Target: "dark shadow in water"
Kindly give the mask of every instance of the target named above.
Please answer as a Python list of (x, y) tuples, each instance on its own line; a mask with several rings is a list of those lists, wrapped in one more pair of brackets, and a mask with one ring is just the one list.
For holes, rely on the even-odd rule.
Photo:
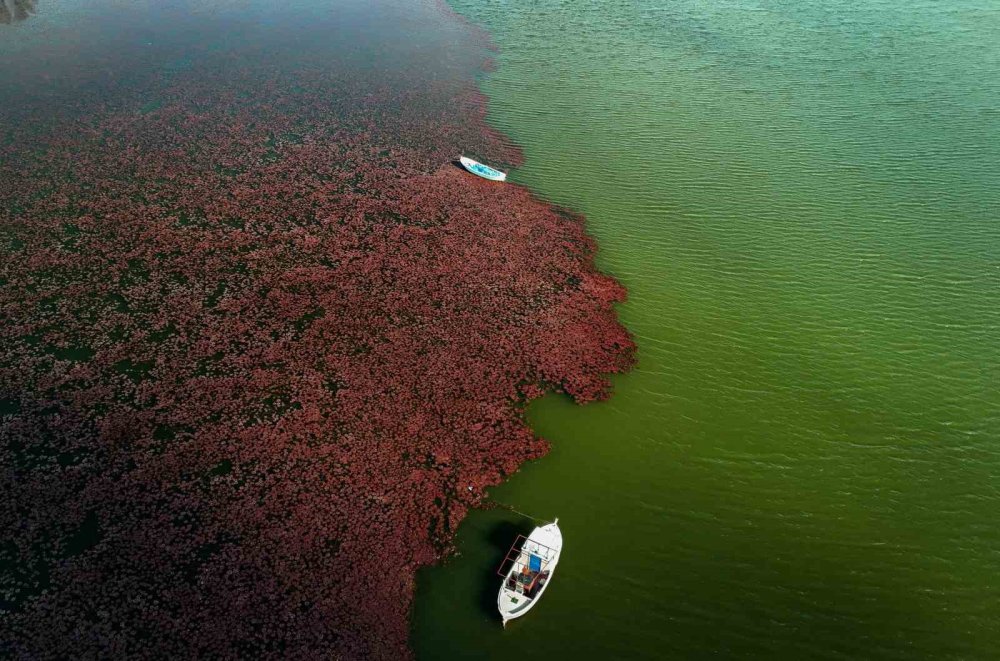
[[(53, 588), (53, 578), (66, 573), (66, 567), (100, 543), (104, 536), (98, 510), (90, 506), (83, 506), (74, 511), (64, 497), (66, 484), (73, 480), (68, 476), (84, 474), (86, 466), (106, 465), (107, 460), (99, 451), (80, 442), (81, 428), (72, 426), (75, 419), (61, 403), (29, 401), (27, 397), (3, 387), (0, 391), (0, 457), (10, 473), (6, 479), (0, 480), (0, 499), (14, 506), (0, 513), (0, 529), (13, 531), (18, 523), (17, 513), (26, 520), (47, 521), (47, 525), (34, 527), (23, 525), (0, 545), (0, 582), (7, 588), (0, 596), (0, 615), (7, 617), (19, 613), (35, 599)], [(48, 506), (60, 514), (49, 517), (38, 515)], [(22, 414), (24, 410), (44, 413), (34, 418)], [(18, 429), (18, 423), (24, 424), (27, 431)], [(20, 552), (21, 548), (30, 548), (30, 553)]]
[(502, 521), (490, 527), (485, 536), (491, 550), (490, 562), (483, 567), (480, 593), (477, 601), (481, 612), (492, 619), (500, 620), (497, 608), (497, 596), (500, 584), (500, 578), (497, 571), (518, 535), (528, 535), (534, 528), (510, 521)]
[(36, 0), (0, 0), (0, 24), (9, 24), (25, 20), (35, 13)]

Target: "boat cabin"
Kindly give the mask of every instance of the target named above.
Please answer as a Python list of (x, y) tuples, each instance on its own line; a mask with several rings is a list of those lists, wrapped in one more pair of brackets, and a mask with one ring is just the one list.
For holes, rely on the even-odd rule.
[(520, 597), (532, 600), (543, 588), (550, 574), (548, 566), (558, 555), (556, 550), (532, 540), (530, 541), (522, 535), (519, 535), (505, 557), (497, 572), (498, 576), (506, 579), (502, 585), (514, 600)]

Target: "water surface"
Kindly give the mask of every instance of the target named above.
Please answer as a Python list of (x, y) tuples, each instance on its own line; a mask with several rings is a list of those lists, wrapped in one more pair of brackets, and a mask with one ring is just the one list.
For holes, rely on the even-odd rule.
[(533, 614), (502, 632), (494, 615), (495, 567), (516, 531), (530, 530), (530, 522), (505, 512), (476, 513), (460, 528), (458, 558), (421, 576), (413, 640), (420, 658), (704, 658), (992, 658), (1000, 645), (1000, 533), (996, 518), (1000, 497), (1000, 7), (982, 0), (849, 3), (761, 1), (453, 2), (457, 10), (490, 30), (502, 51), (482, 87), (492, 98), (491, 121), (525, 147), (526, 164), (510, 178), (585, 214), (601, 248), (598, 265), (627, 285), (631, 298), (619, 311), (639, 343), (639, 369), (617, 380), (612, 401), (582, 408), (553, 395), (529, 409), (534, 429), (553, 442), (553, 452), (494, 491), (495, 498), (540, 517), (560, 516), (567, 548), (553, 584)]

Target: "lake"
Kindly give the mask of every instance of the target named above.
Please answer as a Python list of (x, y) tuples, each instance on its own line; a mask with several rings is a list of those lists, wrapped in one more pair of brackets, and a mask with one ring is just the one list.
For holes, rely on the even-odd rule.
[(531, 530), (532, 521), (503, 509), (472, 513), (459, 530), (457, 557), (420, 575), (413, 638), (419, 658), (879, 658), (992, 658), (1000, 645), (1000, 526), (1000, 146), (1000, 6), (980, 0), (852, 3), (767, 0), (598, 2), (453, 0), (456, 10), (490, 31), (501, 52), (481, 87), (491, 98), (490, 122), (524, 147), (526, 162), (510, 176), (547, 199), (582, 212), (600, 246), (598, 266), (628, 287), (630, 299), (618, 311), (639, 345), (637, 370), (616, 380), (611, 401), (580, 407), (557, 395), (535, 403), (527, 413), (534, 430), (552, 442), (552, 452), (491, 492), (495, 500), (538, 518), (560, 517), (565, 551), (546, 597), (529, 616), (501, 630), (495, 611), (496, 567), (516, 533)]

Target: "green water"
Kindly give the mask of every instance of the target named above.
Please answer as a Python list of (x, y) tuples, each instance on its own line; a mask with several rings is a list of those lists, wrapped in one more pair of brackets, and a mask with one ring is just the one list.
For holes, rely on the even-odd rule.
[(525, 147), (526, 163), (511, 179), (584, 213), (601, 247), (599, 266), (625, 283), (631, 295), (619, 314), (639, 343), (639, 367), (618, 379), (611, 401), (582, 408), (554, 395), (530, 407), (529, 421), (554, 449), (492, 492), (497, 499), (542, 517), (559, 516), (567, 545), (553, 584), (533, 613), (502, 631), (495, 616), (496, 565), (514, 534), (532, 526), (508, 512), (474, 512), (459, 530), (459, 556), (420, 575), (412, 641), (420, 658), (996, 658), (1000, 653), (1000, 34), (1000, 6), (993, 0), (916, 1), (550, 0), (453, 0), (456, 10), (489, 29), (500, 47), (499, 68), (481, 83), (492, 99), (490, 121)]

